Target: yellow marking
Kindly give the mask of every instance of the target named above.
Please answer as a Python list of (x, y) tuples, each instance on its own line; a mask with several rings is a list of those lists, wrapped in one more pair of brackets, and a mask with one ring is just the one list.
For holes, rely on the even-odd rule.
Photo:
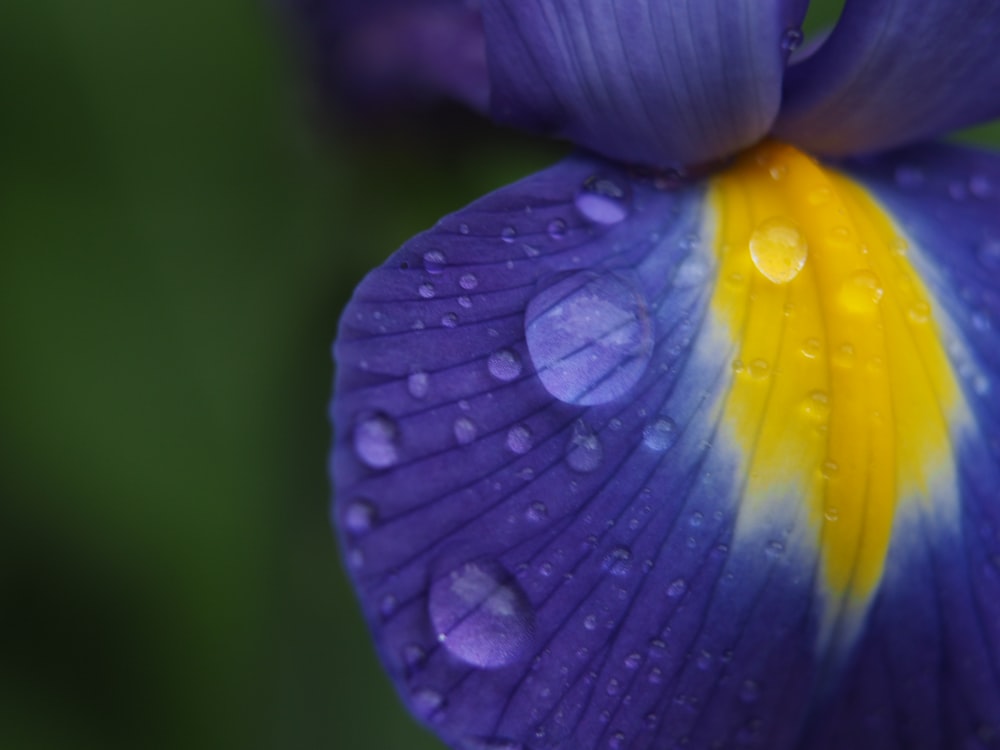
[(839, 610), (864, 608), (882, 576), (895, 518), (902, 503), (939, 503), (941, 486), (954, 496), (954, 470), (948, 422), (962, 405), (960, 391), (941, 342), (933, 302), (906, 256), (905, 243), (884, 210), (857, 184), (789, 146), (769, 141), (751, 151), (713, 180), (710, 199), (718, 226), (719, 279), (712, 302), (713, 313), (732, 333), (739, 346), (723, 420), (746, 456), (746, 480), (740, 517), (767, 519), (778, 498), (792, 498), (814, 534), (820, 553), (820, 584)]

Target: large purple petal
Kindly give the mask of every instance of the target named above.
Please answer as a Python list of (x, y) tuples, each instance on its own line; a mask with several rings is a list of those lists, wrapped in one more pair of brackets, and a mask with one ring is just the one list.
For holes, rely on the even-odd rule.
[(488, 110), (489, 90), (482, 19), (477, 7), (464, 0), (369, 0), (365, 2), (346, 2), (342, 0), (276, 0), (288, 6), (298, 35), (304, 43), (301, 49), (325, 86), (337, 94), (366, 106), (382, 106), (445, 97), (460, 101), (481, 112)]
[(843, 677), (844, 688), (825, 715), (816, 716), (804, 747), (817, 750), (865, 746), (863, 736), (878, 738), (878, 748), (991, 748), (1000, 745), (1000, 409), (1000, 346), (1000, 155), (944, 146), (914, 148), (851, 167), (851, 171), (871, 188), (922, 252), (914, 255), (936, 300), (956, 326), (947, 347), (973, 413), (974, 427), (955, 439), (963, 506), (949, 534), (927, 515), (904, 535), (909, 538), (896, 549), (897, 563), (872, 609), (869, 627)]
[(819, 50), (788, 70), (781, 112), (774, 133), (814, 154), (839, 155), (873, 152), (923, 140), (950, 130), (991, 119), (1000, 115), (1000, 57), (995, 50), (1000, 33), (1000, 5), (994, 0), (956, 0), (952, 2), (926, 2), (922, 0), (848, 0), (837, 27)]
[(612, 3), (592, 0), (527, 1), (485, 0), (483, 4), (492, 92), (492, 110), (495, 118), (519, 127), (555, 134), (612, 159), (661, 167), (674, 167), (712, 161), (729, 155), (756, 142), (769, 131), (779, 108), (782, 77), (789, 52), (801, 39), (800, 26), (807, 0), (721, 0)]

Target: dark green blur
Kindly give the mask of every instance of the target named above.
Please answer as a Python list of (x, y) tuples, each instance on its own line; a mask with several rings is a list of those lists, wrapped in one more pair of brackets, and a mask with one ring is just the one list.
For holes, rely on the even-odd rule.
[(153, 2), (30, 0), (6, 6), (0, 26), (0, 641), (0, 748), (311, 748), (417, 750), (441, 747), (407, 718), (377, 665), (327, 525), (329, 350), (339, 312), (360, 277), (408, 237), (474, 198), (550, 162), (557, 150), (487, 128), (457, 111), (370, 130), (348, 127), (336, 116), (318, 117), (290, 42), (273, 15), (251, 0)]

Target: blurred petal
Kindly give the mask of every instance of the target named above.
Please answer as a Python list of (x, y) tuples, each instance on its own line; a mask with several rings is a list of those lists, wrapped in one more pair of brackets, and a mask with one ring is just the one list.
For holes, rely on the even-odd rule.
[(362, 3), (339, 0), (282, 0), (290, 7), (308, 59), (327, 88), (362, 105), (377, 107), (444, 97), (455, 99), (483, 113), (488, 109), (489, 85), (486, 69), (485, 44), (480, 13), (471, 3), (460, 0), (371, 0)]
[(814, 154), (843, 155), (878, 151), (922, 140), (957, 128), (1000, 117), (1000, 57), (995, 50), (1000, 33), (1000, 5), (994, 0), (971, 0), (928, 2), (921, 0), (848, 0), (840, 21), (824, 45), (811, 56), (788, 69), (781, 111), (774, 134)]
[(612, 3), (589, 0), (530, 1), (486, 0), (482, 4), (488, 44), (493, 114), (497, 119), (522, 128), (555, 134), (612, 159), (666, 168), (719, 160), (757, 141), (769, 131), (780, 106), (782, 78), (789, 52), (801, 39), (800, 26), (808, 0), (721, 0)]
[[(362, 283), (342, 319), (334, 406), (336, 514), (346, 558), (385, 665), (411, 709), (455, 748), (485, 750), (748, 746), (874, 750), (888, 735), (878, 713), (890, 704), (914, 747), (963, 747), (996, 724), (996, 514), (997, 452), (982, 437), (996, 434), (996, 407), (981, 420), (977, 389), (992, 385), (997, 363), (979, 352), (964, 323), (972, 320), (946, 280), (950, 245), (899, 252), (907, 241), (863, 188), (787, 147), (768, 143), (714, 179), (692, 185), (632, 174), (597, 160), (574, 158), (481, 200), (414, 239)], [(926, 700), (943, 697), (931, 727)], [(976, 214), (950, 214), (970, 231)], [(930, 596), (949, 620), (926, 613)], [(926, 584), (926, 575), (953, 586), (947, 592)], [(903, 674), (873, 672), (888, 660)], [(877, 187), (881, 163), (864, 171)]]

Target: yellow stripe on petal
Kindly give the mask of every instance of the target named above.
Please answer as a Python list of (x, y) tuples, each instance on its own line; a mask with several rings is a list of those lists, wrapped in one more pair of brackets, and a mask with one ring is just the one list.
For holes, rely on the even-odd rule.
[(719, 278), (712, 304), (713, 315), (730, 331), (739, 352), (724, 414), (724, 426), (741, 451), (746, 480), (737, 528), (738, 539), (790, 518), (819, 558), (820, 587), (826, 601), (825, 637), (864, 611), (882, 577), (895, 523), (906, 507), (952, 513), (957, 495), (950, 433), (965, 408), (941, 339), (932, 300), (906, 254), (906, 244), (883, 209), (857, 184), (789, 146), (767, 142), (747, 154), (712, 182), (711, 203), (717, 228)]

